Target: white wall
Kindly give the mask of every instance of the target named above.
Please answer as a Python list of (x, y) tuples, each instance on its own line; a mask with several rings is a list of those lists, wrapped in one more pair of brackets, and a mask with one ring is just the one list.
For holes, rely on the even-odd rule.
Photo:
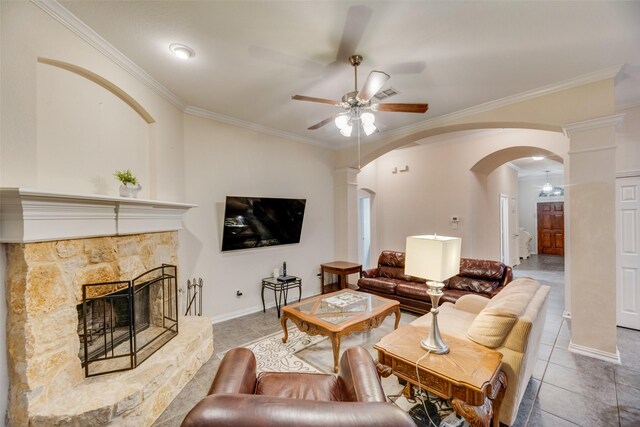
[[(184, 197), (184, 182), (182, 144), (182, 114), (178, 109), (47, 14), (31, 2), (3, 2), (1, 27), (2, 55), (1, 69), (2, 81), (0, 107), (3, 120), (0, 131), (2, 154), (0, 161), (0, 181), (3, 186), (17, 186), (80, 193), (117, 195), (118, 183), (112, 175), (116, 169), (129, 168), (141, 179), (144, 190), (140, 197), (150, 197), (162, 200), (182, 201)], [(67, 62), (95, 73), (116, 85), (140, 103), (155, 120), (155, 124), (148, 124), (128, 106), (109, 91), (76, 74), (38, 62), (39, 57)]]
[[(532, 254), (537, 254), (537, 209), (538, 197), (543, 185), (546, 183), (546, 172), (541, 175), (524, 177), (518, 180), (519, 190), (519, 226), (523, 228), (531, 234), (532, 238), (530, 245), (530, 250)], [(549, 173), (549, 182), (555, 187), (557, 186), (564, 187), (564, 174), (560, 173)], [(564, 198), (556, 199), (552, 199), (560, 201)]]
[[(376, 214), (377, 236), (373, 249), (374, 257), (383, 249), (404, 250), (406, 235), (433, 233), (462, 237), (462, 256), (469, 257), (500, 260), (499, 193), (508, 194), (512, 213), (510, 217), (513, 241), (510, 258), (517, 263), (517, 248), (514, 235), (517, 231), (518, 188), (516, 171), (506, 166), (499, 167), (487, 176), (471, 172), (471, 168), (484, 157), (498, 150), (514, 146), (538, 146), (562, 155), (566, 154), (568, 141), (562, 134), (550, 132), (522, 130), (497, 130), (477, 132), (463, 132), (425, 140), (424, 144), (392, 151), (365, 166), (358, 177), (358, 186), (375, 192), (374, 210)], [(450, 219), (453, 214), (462, 218), (455, 230)], [(407, 172), (398, 172), (406, 166), (410, 167)], [(392, 173), (395, 168), (399, 169), (397, 173)]]
[[(333, 153), (328, 150), (262, 134), (194, 116), (184, 115), (186, 194), (188, 200), (199, 205), (185, 216), (186, 230), (181, 231), (181, 266), (184, 277), (202, 277), (204, 281), (203, 313), (216, 321), (263, 309), (260, 295), (261, 278), (271, 276), (272, 270), (286, 260), (288, 273), (302, 278), (303, 297), (320, 293), (319, 264), (334, 260), (333, 219)], [(296, 198), (307, 199), (300, 244), (225, 252), (221, 252), (221, 236), (225, 199), (226, 195)], [(268, 305), (273, 305), (273, 292), (266, 291), (265, 298)], [(244, 295), (239, 298), (235, 295), (238, 288)]]

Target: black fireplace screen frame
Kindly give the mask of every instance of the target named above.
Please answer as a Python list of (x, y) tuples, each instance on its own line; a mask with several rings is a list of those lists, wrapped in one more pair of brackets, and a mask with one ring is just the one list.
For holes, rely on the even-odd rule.
[(81, 360), (85, 373), (85, 377), (89, 377), (133, 369), (143, 362), (178, 334), (178, 303), (177, 266), (164, 264), (161, 266), (150, 270), (131, 280), (87, 284), (83, 284), (83, 296), (80, 319), (80, 341), (83, 349)]

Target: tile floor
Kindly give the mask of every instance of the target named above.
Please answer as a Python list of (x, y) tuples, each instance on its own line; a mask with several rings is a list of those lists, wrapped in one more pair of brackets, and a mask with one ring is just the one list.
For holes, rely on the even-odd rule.
[[(551, 287), (549, 306), (538, 359), (531, 379), (522, 401), (514, 427), (561, 426), (616, 426), (623, 427), (640, 426), (640, 331), (618, 328), (618, 346), (621, 354), (622, 364), (617, 365), (570, 353), (567, 349), (570, 337), (570, 322), (562, 318), (564, 303), (564, 267), (562, 257), (534, 255), (514, 269), (515, 277), (530, 276)], [(280, 324), (274, 308), (264, 313), (260, 312), (214, 325), (214, 353), (218, 353), (254, 340), (280, 330)], [(153, 425), (159, 427), (179, 426), (189, 409), (206, 394), (220, 362), (214, 354)], [(394, 317), (389, 317), (381, 327), (369, 333), (353, 335), (344, 339), (341, 348), (346, 348), (352, 345), (363, 345), (369, 349), (383, 335), (392, 329)], [(332, 361), (329, 342), (322, 342), (301, 352), (297, 355), (317, 367), (331, 366)], [(403, 311), (401, 323), (411, 322), (416, 316)]]

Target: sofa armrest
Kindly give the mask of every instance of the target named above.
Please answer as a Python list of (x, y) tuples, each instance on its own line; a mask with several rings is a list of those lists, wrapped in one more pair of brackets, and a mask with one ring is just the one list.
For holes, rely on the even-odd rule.
[(380, 381), (380, 378), (370, 353), (362, 347), (358, 346), (347, 349), (343, 354), (340, 360), (338, 380), (340, 385), (342, 398), (343, 401), (358, 402), (386, 402), (386, 397)]
[(479, 295), (473, 294), (462, 295), (454, 304), (455, 309), (477, 314), (483, 309), (490, 300), (487, 298)]
[(364, 270), (361, 272), (360, 277), (367, 278), (372, 278), (379, 277), (379, 269), (377, 268), (372, 268), (374, 269), (370, 269)]
[(254, 354), (248, 348), (235, 348), (228, 351), (221, 362), (208, 394), (225, 394), (232, 393), (253, 394), (255, 390), (256, 380), (256, 360)]
[(503, 278), (498, 288), (501, 288), (505, 286), (510, 282), (513, 280), (513, 271), (511, 266), (505, 266), (505, 273)]
[(415, 427), (414, 423), (404, 411), (390, 403), (376, 402), (365, 403), (289, 399), (262, 395), (212, 395), (204, 398), (190, 411), (182, 422), (181, 427), (210, 427), (235, 426), (239, 427), (268, 426), (325, 427), (329, 426), (344, 427), (383, 427), (387, 426), (406, 427)]

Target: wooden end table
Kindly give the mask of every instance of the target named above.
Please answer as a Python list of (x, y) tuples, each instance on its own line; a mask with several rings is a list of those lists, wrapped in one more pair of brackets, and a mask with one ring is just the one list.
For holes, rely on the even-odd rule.
[[(343, 290), (310, 298), (300, 302), (283, 307), (282, 312), (281, 323), (284, 335), (282, 341), (286, 344), (288, 337), (288, 332), (286, 324), (289, 319), (297, 326), (299, 330), (310, 335), (321, 335), (331, 338), (334, 363), (334, 372), (338, 372), (338, 363), (341, 337), (349, 335), (355, 332), (365, 332), (380, 326), (386, 317), (392, 313), (396, 314), (394, 329), (397, 329), (401, 315), (398, 301), (387, 299), (371, 294), (346, 289)], [(359, 301), (347, 307), (340, 308), (331, 304), (326, 300), (340, 295), (352, 294), (359, 298)]]
[[(321, 264), (321, 280), (322, 294), (326, 291), (325, 287), (332, 291), (349, 288), (347, 279), (350, 274), (356, 274), (360, 275), (362, 271), (362, 265), (360, 264), (343, 261), (335, 261), (333, 262)], [(325, 286), (325, 273), (338, 275), (338, 283), (326, 284)]]
[(493, 417), (493, 427), (499, 427), (500, 406), (507, 386), (507, 378), (501, 367), (502, 354), (469, 341), (447, 336), (442, 337), (450, 348), (450, 353), (441, 355), (430, 354), (421, 360), (418, 368), (419, 376), (416, 375), (416, 363), (427, 352), (420, 347), (420, 341), (427, 335), (428, 327), (405, 325), (384, 337), (374, 347), (378, 352), (378, 372), (385, 377), (393, 374), (408, 382), (404, 392), (405, 396), (413, 396), (412, 384), (450, 401), (455, 412), (465, 418), (472, 427), (489, 427)]

